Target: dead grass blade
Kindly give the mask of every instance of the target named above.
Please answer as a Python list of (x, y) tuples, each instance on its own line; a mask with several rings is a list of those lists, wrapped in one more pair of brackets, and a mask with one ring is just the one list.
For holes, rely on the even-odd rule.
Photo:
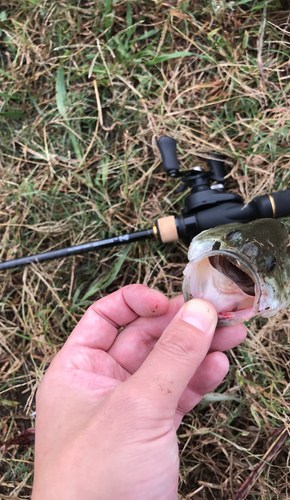
[(238, 491), (233, 500), (245, 500), (248, 496), (251, 490), (257, 481), (264, 470), (269, 464), (278, 454), (283, 444), (289, 435), (289, 431), (288, 427), (283, 426), (280, 430), (279, 434), (258, 464), (256, 465), (246, 481), (244, 483)]

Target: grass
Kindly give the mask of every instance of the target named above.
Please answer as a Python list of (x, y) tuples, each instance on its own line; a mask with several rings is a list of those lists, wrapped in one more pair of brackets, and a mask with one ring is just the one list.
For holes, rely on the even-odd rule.
[[(212, 151), (222, 152), (227, 158), (227, 190), (244, 196), (246, 203), (256, 196), (289, 187), (290, 169), (289, 125), (289, 6), (287, 1), (185, 1), (93, 1), (2, 0), (0, 10), (0, 109), (1, 235), (0, 258), (4, 260), (151, 227), (155, 219), (163, 215), (180, 213), (184, 194), (175, 194), (177, 183), (164, 175), (155, 141), (164, 133), (177, 139), (181, 168), (206, 164), (206, 159)], [(1, 440), (8, 439), (33, 425), (34, 395), (46, 367), (91, 302), (126, 284), (138, 282), (157, 288), (172, 297), (180, 293), (187, 248), (182, 242), (165, 245), (148, 241), (0, 273), (0, 378)], [(181, 455), (180, 499), (232, 499), (275, 438), (277, 431), (289, 418), (289, 311), (281, 311), (273, 319), (250, 321), (248, 339), (229, 354), (231, 371), (217, 392), (235, 399), (204, 402), (186, 416), (179, 432)], [(1, 462), (0, 498), (10, 495), (22, 499), (30, 498), (33, 466), (33, 447), (11, 446)], [(286, 499), (289, 495), (288, 439), (271, 465), (267, 466), (247, 497), (251, 499)]]

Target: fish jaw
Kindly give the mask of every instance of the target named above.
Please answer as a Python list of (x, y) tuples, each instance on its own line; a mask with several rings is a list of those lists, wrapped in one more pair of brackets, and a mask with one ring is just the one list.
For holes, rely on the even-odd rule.
[[(188, 263), (184, 271), (183, 292), (185, 301), (195, 298), (202, 298), (209, 301), (213, 304), (218, 314), (218, 326), (231, 325), (242, 322), (247, 321), (259, 313), (261, 292), (260, 283), (255, 269), (246, 261), (234, 252), (224, 251), (212, 251), (212, 242), (205, 242), (199, 246), (198, 252), (194, 252), (195, 258)], [(219, 254), (239, 261), (248, 275), (251, 277), (255, 285), (255, 296), (250, 296), (242, 291), (235, 283), (211, 266), (208, 258)]]

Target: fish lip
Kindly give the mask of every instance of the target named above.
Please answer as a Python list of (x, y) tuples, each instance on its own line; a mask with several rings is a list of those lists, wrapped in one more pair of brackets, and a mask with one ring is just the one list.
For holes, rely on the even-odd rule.
[[(234, 251), (222, 250), (215, 250), (203, 251), (199, 256), (192, 259), (196, 262), (215, 255), (223, 255), (231, 257), (240, 262), (246, 268), (247, 272), (253, 280), (255, 284), (255, 298), (254, 302), (253, 307), (249, 309), (245, 309), (244, 311), (251, 311), (251, 317), (256, 316), (259, 312), (259, 308), (261, 295), (261, 291), (260, 280), (256, 270), (253, 266), (251, 261), (247, 259), (243, 254), (242, 258), (240, 253)], [(229, 324), (229, 322), (224, 322), (223, 314), (218, 314), (219, 320), (218, 325)], [(238, 315), (237, 313), (233, 312), (229, 312), (231, 315), (231, 319), (234, 320)]]

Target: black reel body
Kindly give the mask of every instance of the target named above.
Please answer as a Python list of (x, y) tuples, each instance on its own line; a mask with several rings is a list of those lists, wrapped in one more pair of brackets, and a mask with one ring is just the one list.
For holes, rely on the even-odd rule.
[(225, 171), (224, 164), (225, 158), (221, 155), (214, 153), (208, 161), (209, 171), (202, 171), (199, 166), (190, 170), (179, 172), (179, 165), (176, 153), (176, 141), (172, 138), (164, 136), (160, 138), (157, 144), (161, 154), (163, 163), (163, 168), (170, 176), (175, 178), (180, 177), (183, 184), (176, 192), (180, 192), (190, 186), (191, 192), (185, 199), (182, 211), (182, 215), (189, 215), (196, 211), (207, 209), (211, 206), (218, 205), (222, 203), (235, 201), (238, 203), (244, 203), (240, 196), (230, 193), (226, 193), (224, 189), (225, 178)]
[(236, 222), (246, 223), (259, 218), (283, 217), (290, 214), (290, 190), (283, 191), (269, 195), (264, 195), (256, 198), (245, 207), (241, 197), (232, 193), (226, 193), (224, 187), (225, 179), (224, 156), (214, 153), (208, 161), (209, 171), (203, 171), (198, 167), (180, 173), (176, 150), (176, 142), (172, 137), (163, 136), (157, 142), (162, 158), (164, 170), (172, 177), (181, 179), (184, 184), (178, 191), (190, 187), (191, 192), (185, 199), (182, 215), (175, 217), (178, 236), (188, 244), (195, 235), (204, 230), (220, 225)]

